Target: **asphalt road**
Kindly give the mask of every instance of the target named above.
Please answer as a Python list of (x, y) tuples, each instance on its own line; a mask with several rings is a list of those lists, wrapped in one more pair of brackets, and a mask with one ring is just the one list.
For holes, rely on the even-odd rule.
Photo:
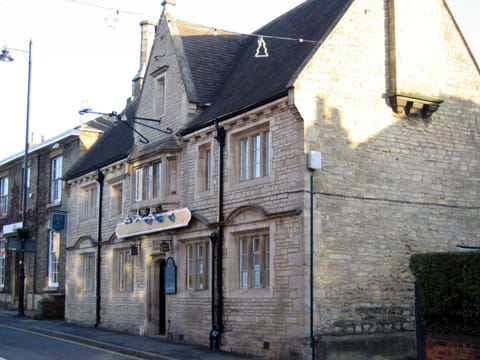
[(5, 324), (0, 324), (0, 360), (78, 360), (115, 360), (138, 359), (138, 358), (117, 353), (68, 340), (61, 339), (46, 335), (41, 334)]

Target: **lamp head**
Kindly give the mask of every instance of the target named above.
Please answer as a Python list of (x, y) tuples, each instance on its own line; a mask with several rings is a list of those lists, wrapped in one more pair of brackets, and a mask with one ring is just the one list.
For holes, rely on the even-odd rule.
[(0, 61), (5, 62), (9, 62), (14, 61), (13, 57), (9, 54), (9, 51), (5, 48), (3, 48), (2, 53), (0, 56)]

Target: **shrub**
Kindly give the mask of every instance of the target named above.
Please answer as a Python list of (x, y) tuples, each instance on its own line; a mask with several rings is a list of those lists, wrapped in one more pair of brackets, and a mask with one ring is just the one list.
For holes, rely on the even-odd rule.
[(480, 252), (452, 252), (448, 253), (437, 253), (415, 254), (410, 259), (410, 270), (415, 274), (423, 320), (427, 330), (444, 333), (455, 333), (471, 335), (480, 335)]

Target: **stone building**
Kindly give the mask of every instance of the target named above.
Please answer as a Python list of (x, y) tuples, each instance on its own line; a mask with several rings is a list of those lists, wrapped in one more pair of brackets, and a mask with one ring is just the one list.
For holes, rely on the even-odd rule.
[(29, 237), (25, 244), (24, 310), (38, 310), (38, 316), (49, 316), (64, 317), (66, 221), (68, 217), (68, 206), (62, 178), (64, 171), (80, 158), (103, 132), (101, 123), (95, 123), (74, 128), (36, 145), (31, 145), (28, 151), (27, 195), (25, 217), (25, 224), (22, 225), (24, 152), (16, 154), (0, 161), (1, 212), (0, 217), (0, 305), (15, 309), (18, 305), (20, 292), (19, 287), (21, 248), (17, 234), (17, 229), (26, 228), (29, 232)]
[[(71, 214), (68, 232), (67, 257), (66, 314), (67, 320), (149, 335), (161, 335), (174, 341), (207, 345), (215, 349), (282, 359), (310, 358), (315, 348), (317, 359), (356, 356), (347, 349), (361, 349), (363, 356), (415, 356), (413, 279), (408, 269), (409, 256), (415, 252), (455, 250), (456, 245), (478, 245), (480, 208), (478, 186), (479, 167), (480, 71), (445, 1), (319, 0), (305, 2), (248, 36), (179, 21), (164, 11), (159, 20), (140, 92), (128, 120), (134, 129), (132, 147), (124, 147), (119, 158), (102, 163), (96, 155), (69, 174)], [(126, 142), (111, 137), (103, 152)], [(92, 193), (91, 212), (85, 216), (85, 201)], [(162, 119), (145, 128), (143, 121)]]

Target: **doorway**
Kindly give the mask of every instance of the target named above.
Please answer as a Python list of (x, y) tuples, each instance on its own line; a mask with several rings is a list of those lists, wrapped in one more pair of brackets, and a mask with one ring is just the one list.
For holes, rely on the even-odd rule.
[(159, 299), (159, 335), (166, 335), (166, 307), (165, 284), (165, 259), (162, 259), (157, 262), (159, 269), (159, 276), (158, 280), (159, 284), (159, 289), (158, 293)]
[(149, 334), (154, 335), (166, 335), (167, 329), (166, 325), (167, 321), (165, 287), (165, 266), (166, 262), (164, 258), (158, 258), (152, 261), (150, 276), (149, 305)]

